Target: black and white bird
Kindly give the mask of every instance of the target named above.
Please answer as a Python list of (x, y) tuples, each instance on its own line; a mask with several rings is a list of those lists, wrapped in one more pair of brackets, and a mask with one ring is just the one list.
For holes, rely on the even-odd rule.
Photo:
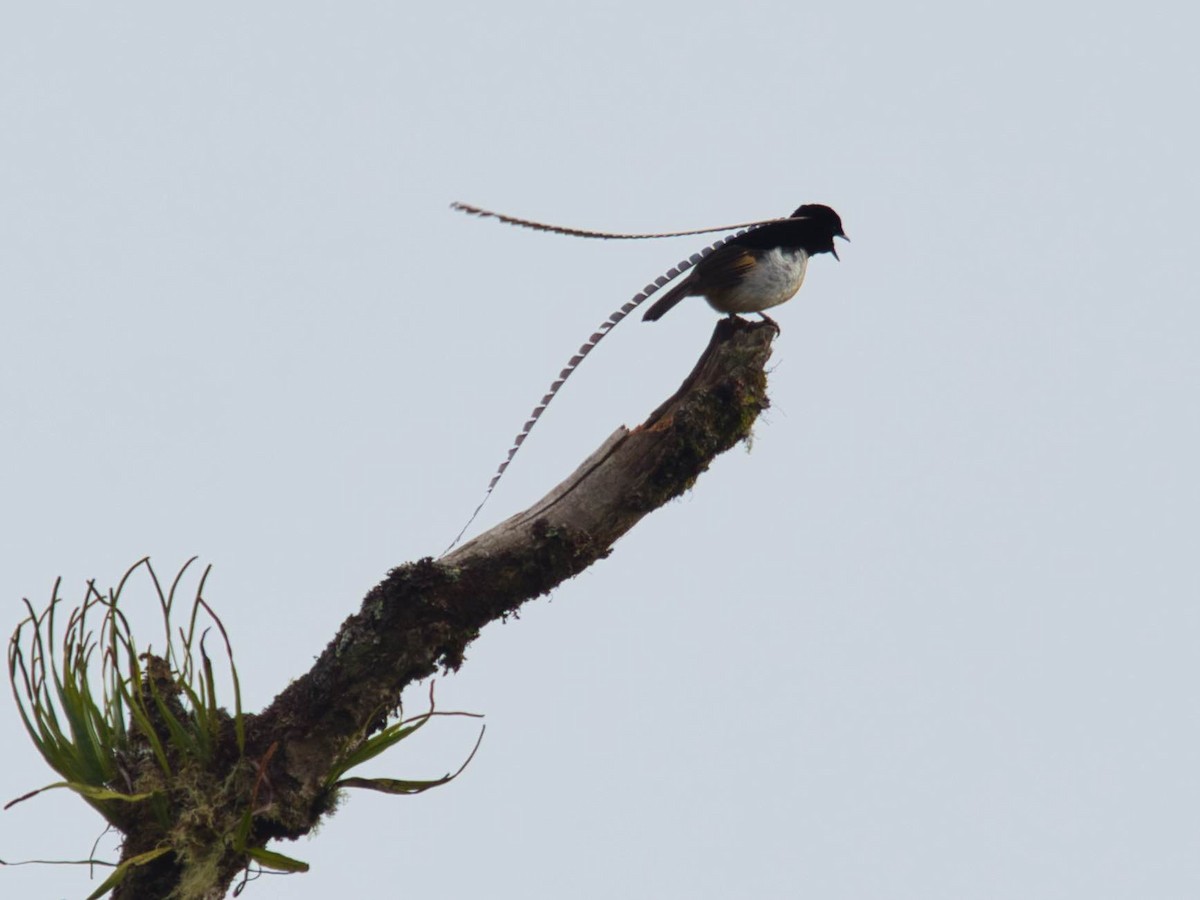
[(656, 321), (687, 296), (701, 296), (717, 311), (733, 315), (753, 312), (769, 320), (762, 311), (790, 300), (802, 285), (810, 256), (827, 252), (838, 258), (833, 238), (848, 239), (839, 216), (832, 208), (819, 204), (805, 204), (796, 209), (788, 220), (752, 229), (726, 242), (699, 261), (687, 277), (649, 307), (643, 320)]

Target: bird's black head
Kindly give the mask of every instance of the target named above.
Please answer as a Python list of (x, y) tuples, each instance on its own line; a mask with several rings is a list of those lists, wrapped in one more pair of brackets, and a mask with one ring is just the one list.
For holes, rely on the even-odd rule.
[(805, 249), (811, 254), (829, 252), (838, 257), (833, 241), (836, 236), (848, 240), (839, 216), (831, 207), (821, 204), (806, 204), (799, 207), (792, 213), (791, 218), (804, 219), (810, 226), (805, 229), (804, 241)]

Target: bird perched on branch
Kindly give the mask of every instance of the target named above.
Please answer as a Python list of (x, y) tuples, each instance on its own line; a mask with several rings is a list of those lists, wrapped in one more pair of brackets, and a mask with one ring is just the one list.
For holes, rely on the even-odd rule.
[(614, 312), (595, 331), (563, 368), (517, 435), (507, 455), (494, 474), (479, 505), (446, 552), (458, 542), (479, 513), (529, 433), (564, 383), (596, 345), (623, 319), (653, 295), (690, 269), (690, 273), (645, 312), (644, 319), (654, 322), (687, 296), (703, 296), (714, 309), (732, 315), (755, 312), (778, 330), (778, 326), (762, 311), (787, 301), (801, 288), (810, 256), (828, 251), (838, 258), (833, 241), (836, 236), (847, 240), (840, 218), (832, 208), (821, 204), (806, 204), (797, 208), (789, 217), (675, 232), (641, 233), (613, 233), (561, 226), (512, 216), (463, 203), (453, 203), (452, 208), (465, 213), (539, 231), (610, 240), (630, 240), (673, 237), (741, 229), (681, 261), (652, 282)]
[(826, 251), (838, 258), (834, 243), (836, 236), (847, 240), (839, 215), (830, 207), (819, 204), (807, 204), (798, 207), (789, 219), (750, 230), (726, 242), (699, 261), (688, 276), (653, 304), (644, 314), (643, 320), (656, 321), (687, 296), (703, 296), (714, 310), (734, 315), (753, 312), (769, 320), (762, 310), (784, 303), (796, 294), (803, 282), (809, 257)]

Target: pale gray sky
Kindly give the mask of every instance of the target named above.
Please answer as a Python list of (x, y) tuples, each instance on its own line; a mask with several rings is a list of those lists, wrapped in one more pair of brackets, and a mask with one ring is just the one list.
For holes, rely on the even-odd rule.
[[(601, 564), (475, 643), (462, 673), (439, 683), (441, 705), (487, 713), (488, 735), (473, 765), (456, 784), (411, 800), (354, 794), (316, 839), (277, 848), (312, 863), (311, 875), (260, 880), (248, 897), (415, 896), (518, 898), (1168, 898), (1200, 895), (1200, 667), (1197, 289), (1199, 14), (1191, 4), (1039, 3), (608, 3), (601, 7), (517, 0), (503, 4), (9, 5), (0, 15), (0, 386), (0, 609), (7, 628), (62, 575), (72, 597), (89, 577), (107, 585), (146, 553), (166, 576), (193, 553), (216, 566), (207, 591), (234, 638), (247, 705), (258, 709), (308, 664), (389, 566), (440, 551), (470, 513), (514, 432), (573, 350), (612, 309), (706, 239), (614, 244), (532, 234), (450, 213), (452, 199), (584, 227), (658, 231), (782, 214), (809, 200), (834, 205), (853, 240), (838, 262), (817, 258), (800, 296), (779, 310), (772, 401), (751, 450), (724, 456), (689, 496), (648, 518)], [(706, 342), (715, 314), (691, 300), (654, 325), (625, 321), (583, 365), (520, 454), (478, 525), (488, 526), (541, 495), (618, 424), (637, 422), (676, 386)], [(101, 820), (63, 793), (0, 814), (0, 858), (84, 857)], [(456, 766), (475, 738), (471, 725), (449, 721), (378, 764), (377, 774), (432, 777)], [(4, 800), (52, 780), (3, 698)], [(82, 897), (95, 886), (79, 869), (0, 869), (5, 897)]]

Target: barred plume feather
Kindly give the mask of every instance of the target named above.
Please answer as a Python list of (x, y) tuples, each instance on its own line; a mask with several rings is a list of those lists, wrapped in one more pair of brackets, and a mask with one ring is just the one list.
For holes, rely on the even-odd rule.
[(726, 243), (746, 233), (747, 229), (743, 229), (712, 244), (678, 263), (666, 272), (656, 278), (606, 319), (571, 358), (535, 408), (515, 439), (504, 460), (499, 466), (488, 485), (483, 499), (455, 538), (442, 554), (449, 552), (461, 539), (481, 511), (508, 467), (537, 422), (565, 382), (597, 344), (623, 319), (660, 289), (694, 266), (711, 253)]
[(510, 216), (460, 202), (453, 202), (450, 207), (455, 210), (483, 218), (494, 218), (503, 223), (540, 231), (585, 238), (613, 240), (627, 240), (656, 239), (724, 232), (759, 227), (764, 225), (796, 221), (794, 217), (776, 218), (691, 230), (651, 233), (619, 233), (582, 229), (556, 225)]

